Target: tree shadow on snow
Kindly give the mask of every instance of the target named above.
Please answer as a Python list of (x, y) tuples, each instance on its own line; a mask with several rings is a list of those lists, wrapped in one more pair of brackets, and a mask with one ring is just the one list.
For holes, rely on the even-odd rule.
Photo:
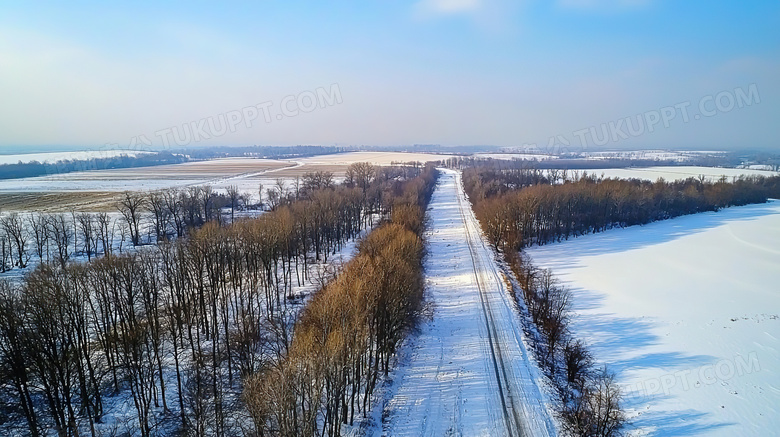
[(683, 410), (681, 411), (670, 411), (644, 412), (639, 416), (633, 419), (632, 424), (635, 428), (650, 427), (655, 429), (647, 434), (654, 437), (669, 437), (708, 435), (716, 430), (738, 424), (731, 422), (721, 422), (713, 421), (714, 418), (712, 414), (704, 413), (694, 410)]
[[(577, 261), (584, 257), (618, 253), (669, 242), (685, 236), (702, 232), (726, 224), (731, 221), (742, 221), (780, 214), (777, 207), (780, 203), (778, 200), (771, 200), (767, 203), (728, 208), (715, 212), (708, 212), (683, 216), (672, 219), (655, 222), (649, 224), (609, 230), (600, 233), (581, 236), (559, 243), (532, 248), (530, 252), (534, 263), (550, 268), (554, 271), (565, 268), (569, 269), (582, 267)], [(557, 256), (565, 252), (565, 257)]]
[[(660, 369), (664, 372), (673, 373), (679, 370), (690, 369), (714, 363), (717, 357), (673, 351), (641, 353), (646, 348), (662, 343), (662, 338), (655, 333), (655, 321), (650, 318), (624, 317), (614, 313), (598, 312), (604, 305), (605, 296), (589, 289), (571, 288), (572, 295), (573, 325), (578, 337), (587, 339), (591, 350), (600, 362), (606, 362), (620, 381), (621, 375), (644, 369)], [(768, 203), (724, 209), (720, 211), (691, 215), (645, 225), (580, 237), (575, 241), (565, 242), (531, 249), (533, 263), (558, 272), (582, 267), (581, 259), (590, 256), (619, 253), (673, 241), (685, 236), (702, 232), (735, 221), (753, 220), (780, 213), (777, 208), (780, 201), (774, 200)], [(672, 398), (674, 394), (660, 394), (647, 398), (628, 392), (625, 401), (627, 407), (638, 409), (642, 413), (632, 420), (632, 427), (642, 428), (653, 436), (684, 436), (707, 435), (716, 430), (737, 424), (728, 422), (717, 422), (717, 415), (692, 409), (655, 411), (651, 408), (662, 400)], [(566, 282), (564, 273), (561, 278)]]
[[(607, 362), (619, 382), (625, 373), (646, 369), (660, 369), (671, 374), (680, 370), (692, 369), (716, 362), (717, 357), (697, 354), (689, 354), (674, 351), (637, 354), (632, 353), (661, 343), (661, 337), (653, 332), (654, 324), (653, 319), (643, 318), (621, 317), (613, 313), (581, 313), (582, 310), (599, 310), (605, 297), (579, 287), (572, 290), (574, 300), (573, 325), (578, 337), (587, 339), (591, 350), (600, 362)], [(624, 392), (624, 407), (641, 410), (641, 415), (632, 420), (632, 427), (651, 429), (650, 436), (683, 436), (706, 435), (716, 429), (732, 425), (733, 423), (715, 423), (711, 414), (695, 410), (675, 411), (642, 411), (646, 405), (658, 405), (658, 402), (675, 397), (675, 394), (654, 393), (650, 395), (642, 391), (636, 392), (628, 391)]]

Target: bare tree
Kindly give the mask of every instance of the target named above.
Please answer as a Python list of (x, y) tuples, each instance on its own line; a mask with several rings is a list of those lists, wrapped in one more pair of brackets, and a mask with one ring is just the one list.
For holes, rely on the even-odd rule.
[(141, 194), (125, 191), (121, 199), (118, 204), (118, 208), (128, 226), (131, 238), (132, 244), (137, 247), (140, 243), (140, 227), (142, 218), (143, 210), (146, 204), (145, 200)]
[(346, 171), (346, 178), (345, 182), (348, 185), (356, 186), (360, 188), (365, 195), (368, 188), (375, 178), (376, 176), (376, 169), (371, 163), (365, 162), (358, 162), (350, 165)]
[[(42, 387), (45, 395), (50, 416), (53, 420), (55, 429), (60, 436), (78, 435), (78, 405), (74, 405), (78, 388), (77, 375), (77, 346), (73, 325), (68, 313), (73, 302), (71, 294), (66, 284), (64, 269), (54, 269), (44, 265), (32, 273), (26, 280), (23, 292), (26, 319), (24, 324), (29, 328), (31, 344), (30, 351), (29, 366)], [(63, 216), (59, 214), (60, 220), (65, 221)]]
[(281, 196), (279, 191), (275, 187), (271, 187), (266, 190), (266, 196), (268, 203), (269, 207), (271, 211), (275, 211), (280, 204), (281, 200)]
[(12, 244), (9, 238), (5, 232), (0, 228), (0, 272), (5, 272), (13, 268), (13, 253)]
[(263, 200), (264, 190), (264, 186), (261, 182), (258, 187), (259, 203), (260, 208), (262, 211), (263, 207)]
[(152, 220), (156, 241), (160, 242), (166, 239), (168, 235), (168, 227), (171, 216), (165, 196), (159, 192), (150, 192), (148, 199), (148, 204), (150, 208)]
[(14, 212), (0, 218), (0, 226), (13, 243), (16, 250), (16, 259), (15, 264), (21, 268), (25, 268), (30, 258), (29, 254), (27, 254), (27, 246), (29, 235), (21, 217), (18, 214)]
[(48, 239), (49, 233), (48, 229), (49, 223), (48, 225), (49, 219), (47, 215), (32, 213), (28, 216), (28, 220), (34, 241), (36, 253), (39, 259), (42, 263), (45, 255), (48, 261)]
[(235, 213), (236, 208), (240, 205), (241, 195), (237, 185), (232, 185), (227, 188), (227, 194), (230, 201), (231, 215), (231, 223), (235, 222), (234, 221)]
[(213, 218), (213, 211), (214, 213), (213, 202), (214, 198), (213, 187), (210, 185), (205, 185), (200, 187), (201, 201), (201, 207), (203, 211), (204, 223), (210, 222)]
[(57, 258), (60, 263), (61, 267), (65, 267), (67, 262), (70, 258), (70, 246), (74, 240), (74, 230), (69, 220), (67, 220), (63, 214), (57, 214), (52, 216), (49, 225), (50, 236), (49, 239), (54, 242), (57, 253)]
[[(96, 231), (97, 239), (101, 244), (104, 256), (109, 256), (112, 250), (114, 230), (114, 226), (109, 215), (105, 211), (97, 214), (96, 220), (97, 222)], [(96, 246), (95, 250), (97, 250)]]
[(623, 435), (622, 430), (627, 423), (627, 419), (620, 406), (622, 396), (619, 388), (614, 380), (614, 375), (608, 372), (605, 367), (597, 371), (595, 377), (581, 385), (578, 391), (578, 395), (565, 406), (563, 417), (563, 427), (566, 432), (572, 435), (602, 437), (615, 437)]
[(24, 316), (26, 310), (19, 292), (10, 282), (5, 280), (0, 283), (0, 355), (4, 372), (4, 377), (12, 381), (13, 389), (26, 419), (30, 435), (36, 437), (40, 435), (38, 415), (34, 406), (31, 394), (32, 377), (29, 366), (29, 353), (30, 345), (27, 337)]
[(332, 188), (334, 183), (334, 177), (332, 172), (326, 171), (317, 171), (315, 172), (308, 172), (304, 174), (302, 184), (305, 192), (310, 192), (314, 190), (321, 189)]
[(286, 181), (282, 178), (277, 178), (275, 182), (275, 186), (278, 192), (279, 196), (279, 205), (285, 204), (289, 194)]
[(86, 254), (87, 254), (88, 260), (91, 260), (92, 256), (96, 251), (96, 247), (97, 241), (96, 241), (93, 223), (94, 219), (92, 215), (88, 213), (80, 213), (75, 216), (78, 230), (82, 239), (83, 249)]
[(569, 340), (564, 347), (564, 364), (566, 371), (567, 380), (569, 384), (581, 383), (587, 375), (585, 374), (592, 365), (592, 358), (590, 353), (581, 340)]
[(295, 179), (293, 181), (293, 188), (296, 201), (300, 198), (302, 187), (302, 185), (300, 177), (296, 175)]
[(170, 215), (174, 225), (177, 237), (180, 238), (185, 235), (187, 224), (184, 201), (184, 195), (180, 190), (175, 189), (164, 191), (165, 205)]

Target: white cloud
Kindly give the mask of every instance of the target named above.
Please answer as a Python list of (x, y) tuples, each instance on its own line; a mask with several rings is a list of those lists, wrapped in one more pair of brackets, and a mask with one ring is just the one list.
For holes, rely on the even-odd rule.
[(515, 30), (521, 21), (521, 10), (532, 0), (420, 0), (412, 6), (412, 17), (422, 22), (451, 19), (465, 20), (471, 23), (483, 33), (495, 35), (505, 35)]
[(415, 5), (415, 9), (420, 13), (427, 15), (444, 15), (470, 13), (477, 11), (483, 7), (483, 4), (481, 0), (421, 0)]
[(652, 0), (558, 0), (557, 4), (560, 7), (568, 9), (593, 10), (622, 10), (639, 8), (644, 7), (650, 4)]

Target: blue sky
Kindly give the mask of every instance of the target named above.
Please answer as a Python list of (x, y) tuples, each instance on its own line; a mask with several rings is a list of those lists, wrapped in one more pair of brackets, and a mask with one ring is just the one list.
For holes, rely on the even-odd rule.
[(780, 3), (772, 1), (561, 0), (557, 1), (425, 0), (386, 2), (336, 2), (261, 1), (214, 6), (214, 2), (136, 2), (131, 6), (88, 2), (3, 4), (0, 14), (0, 147), (99, 146), (113, 144), (124, 148), (140, 137), (162, 147), (161, 131), (268, 101), (275, 112), (286, 98), (337, 84), (341, 103), (238, 128), (223, 135), (188, 141), (187, 145), (289, 144), (390, 145), (419, 144), (521, 146), (527, 144), (547, 145), (552, 137), (576, 142), (576, 132), (690, 101), (694, 114), (703, 98), (753, 86), (758, 96), (751, 104), (685, 123), (680, 114), (666, 126), (606, 143), (611, 148), (780, 148)]

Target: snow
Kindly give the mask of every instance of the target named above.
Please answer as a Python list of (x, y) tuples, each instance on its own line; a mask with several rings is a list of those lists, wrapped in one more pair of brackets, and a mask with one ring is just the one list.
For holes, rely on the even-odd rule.
[[(654, 181), (661, 177), (667, 181), (680, 180), (692, 177), (697, 178), (702, 175), (709, 180), (717, 180), (723, 176), (727, 177), (728, 181), (735, 177), (752, 175), (769, 177), (780, 175), (780, 172), (751, 169), (723, 168), (715, 167), (693, 166), (652, 166), (654, 167), (634, 168), (621, 168), (577, 170), (581, 176), (584, 171), (591, 175), (602, 176), (609, 178), (634, 178)], [(570, 170), (570, 174), (575, 172)]]
[(587, 159), (599, 160), (604, 159), (619, 159), (642, 160), (669, 161), (682, 162), (689, 161), (696, 158), (700, 158), (703, 155), (721, 155), (726, 152), (718, 151), (682, 151), (660, 150), (628, 150), (626, 151), (613, 151), (591, 152), (583, 152), (582, 155)]
[[(255, 158), (227, 158), (200, 162), (192, 162), (179, 164), (122, 169), (95, 170), (17, 179), (0, 180), (0, 192), (102, 191), (115, 192), (122, 192), (127, 190), (148, 191), (210, 184), (215, 188), (223, 189), (230, 185), (237, 184), (248, 192), (256, 192), (258, 187), (254, 179), (264, 175), (271, 177), (274, 172), (300, 167), (301, 163), (296, 161), (259, 159)], [(252, 166), (256, 166), (258, 170), (240, 172)], [(240, 183), (250, 180), (252, 185)]]
[(571, 326), (574, 336), (588, 340), (597, 360), (606, 363), (614, 370), (627, 395), (626, 406), (639, 435), (674, 436), (704, 435), (711, 436), (766, 436), (780, 428), (780, 294), (777, 284), (780, 258), (780, 200), (764, 204), (738, 207), (580, 237), (569, 241), (530, 249), (529, 253), (538, 267), (550, 268), (572, 291), (575, 316)]
[(477, 153), (473, 156), (477, 158), (507, 160), (512, 160), (516, 159), (525, 160), (537, 160), (537, 161), (558, 159), (558, 156), (554, 155), (543, 154), (523, 153)]
[[(529, 357), (515, 304), (505, 288), (491, 250), (485, 245), (480, 237), (478, 224), (462, 191), (459, 173), (444, 169), (430, 205), (431, 228), (427, 235), (429, 254), (425, 262), (427, 283), (426, 300), (432, 308), (430, 318), (421, 322), (419, 331), (400, 352), (400, 364), (389, 378), (393, 381), (384, 394), (384, 408), (380, 410), (385, 420), (382, 429), (374, 432), (384, 435), (445, 435), (488, 436), (505, 435), (510, 427), (512, 434), (535, 435), (555, 435), (556, 430), (548, 410), (547, 397), (542, 389), (543, 378), (534, 361)], [(492, 333), (497, 355), (503, 360), (503, 367), (493, 362), (487, 321), (477, 282), (484, 287), (486, 303), (494, 323)], [(499, 389), (498, 380), (502, 380), (503, 402)], [(502, 403), (508, 405), (506, 413)]]
[(744, 167), (746, 168), (754, 170), (761, 170), (774, 171), (774, 167), (773, 165), (765, 164), (751, 164)]
[[(390, 165), (396, 162), (443, 160), (452, 156), (429, 154), (394, 152), (351, 152), (292, 159), (224, 158), (178, 164), (135, 168), (83, 171), (26, 178), (0, 180), (0, 192), (50, 192), (93, 191), (122, 192), (127, 190), (148, 191), (210, 184), (216, 189), (224, 189), (231, 185), (237, 185), (240, 191), (256, 196), (260, 183), (266, 188), (273, 186), (279, 178), (286, 180), (289, 188), (295, 175), (301, 176), (304, 172), (322, 170), (341, 172), (350, 164), (357, 162), (370, 162), (376, 165)], [(10, 155), (0, 156), (0, 164), (3, 159), (15, 162), (34, 159), (29, 157), (59, 157), (73, 159), (77, 156), (107, 157), (112, 151), (47, 153), (30, 155)], [(145, 152), (113, 151), (117, 154), (141, 153)], [(337, 174), (337, 182), (344, 178)]]
[(7, 164), (27, 163), (35, 161), (42, 163), (54, 163), (66, 160), (83, 160), (113, 158), (125, 155), (129, 157), (135, 157), (144, 154), (152, 153), (152, 152), (125, 150), (95, 150), (91, 151), (59, 152), (23, 154), (12, 154), (8, 155), (0, 154), (0, 165)]
[[(299, 311), (303, 309), (314, 293), (335, 277), (358, 252), (357, 248), (359, 241), (373, 229), (367, 227), (355, 237), (345, 242), (329, 254), (327, 260), (314, 260), (312, 253), (307, 265), (306, 278), (299, 285), (293, 275), (290, 294), (296, 298), (287, 302), (291, 317), (295, 317)], [(138, 416), (130, 390), (126, 386), (117, 393), (103, 393), (103, 402), (104, 414), (101, 422), (96, 425), (97, 435), (119, 435), (134, 436), (139, 435), (137, 418)], [(159, 435), (173, 435), (177, 425), (179, 411), (177, 383), (170, 343), (164, 343), (164, 350), (167, 351), (163, 359), (163, 376), (166, 388), (166, 401), (170, 411), (165, 413), (161, 407), (151, 406), (152, 424), (157, 422)], [(21, 280), (24, 274), (33, 270), (39, 261), (34, 256), (26, 269), (16, 269), (0, 274), (1, 279)], [(0, 435), (25, 435), (26, 428), (18, 422), (0, 423)], [(113, 242), (114, 253), (119, 253), (120, 242), (123, 246), (123, 252), (152, 249), (151, 245), (133, 247), (128, 240), (121, 241), (118, 234)], [(228, 423), (238, 423), (248, 418), (241, 414), (234, 414), (227, 418)], [(227, 399), (234, 398), (241, 392), (233, 387), (226, 390), (224, 394)], [(186, 367), (193, 358), (185, 351), (181, 351), (180, 358)], [(75, 254), (70, 259), (75, 262), (87, 262), (87, 255)], [(377, 214), (373, 216), (372, 223), (379, 223), (381, 217)], [(90, 430), (82, 423), (81, 433), (88, 434)], [(114, 212), (113, 217), (116, 221), (120, 215)], [(280, 274), (284, 267), (279, 266)], [(101, 253), (96, 258), (104, 257)]]
[(396, 163), (417, 161), (421, 162), (445, 160), (452, 157), (453, 155), (441, 154), (406, 152), (371, 152), (359, 151), (357, 152), (350, 152), (321, 155), (299, 158), (301, 162), (307, 165), (348, 165), (359, 162), (369, 162), (375, 165), (386, 166)]
[(206, 178), (200, 179), (170, 179), (156, 178), (140, 179), (129, 181), (125, 179), (114, 179), (108, 178), (99, 180), (87, 179), (63, 178), (46, 176), (31, 178), (0, 180), (0, 192), (56, 192), (79, 191), (97, 191), (120, 192), (129, 190), (138, 191), (150, 191), (178, 187), (194, 186), (208, 183), (210, 179)]

